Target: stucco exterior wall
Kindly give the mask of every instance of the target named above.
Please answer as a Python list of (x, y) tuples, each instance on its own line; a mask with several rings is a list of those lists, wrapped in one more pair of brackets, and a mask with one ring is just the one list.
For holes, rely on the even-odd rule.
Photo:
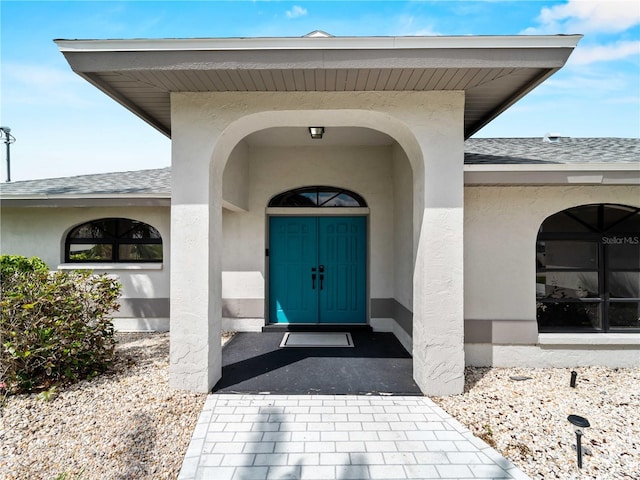
[(249, 209), (249, 190), (250, 186), (249, 181), (249, 155), (248, 148), (245, 142), (240, 142), (232, 152), (225, 168), (223, 179), (223, 204), (227, 209), (245, 211)]
[(170, 232), (169, 208), (165, 207), (94, 207), (90, 208), (2, 208), (0, 223), (2, 241), (0, 247), (0, 253), (41, 257), (52, 270), (78, 268), (82, 264), (64, 264), (64, 246), (66, 235), (71, 228), (85, 222), (101, 218), (116, 217), (128, 218), (144, 222), (158, 229), (163, 239), (163, 264), (90, 264), (96, 273), (107, 273), (117, 277), (123, 285), (121, 305), (120, 311), (114, 313), (114, 325), (121, 330), (169, 330)]
[(394, 256), (395, 262), (394, 291), (393, 295), (397, 302), (411, 312), (413, 300), (413, 284), (412, 280), (414, 259), (413, 230), (413, 175), (410, 164), (404, 151), (396, 145), (393, 150), (394, 212)]
[[(596, 363), (596, 353), (589, 354), (589, 349), (596, 351), (599, 343), (606, 342), (607, 334), (590, 338), (588, 350), (578, 339), (567, 339), (568, 345), (557, 344), (518, 350), (518, 354), (499, 353), (489, 345), (531, 346), (541, 345), (545, 342), (538, 334), (536, 318), (536, 267), (535, 256), (537, 235), (541, 224), (548, 216), (571, 207), (594, 203), (612, 203), (640, 206), (640, 186), (581, 186), (470, 186), (465, 188), (465, 284), (464, 293), (465, 340), (468, 364), (488, 364), (505, 366), (511, 362), (521, 366), (525, 357), (534, 365), (560, 366), (562, 354), (573, 362), (580, 357), (586, 362), (590, 354)], [(629, 352), (629, 346), (624, 346), (628, 354), (640, 358), (640, 351)], [(611, 344), (603, 348), (610, 354)], [(605, 358), (608, 354), (603, 352), (598, 358)]]

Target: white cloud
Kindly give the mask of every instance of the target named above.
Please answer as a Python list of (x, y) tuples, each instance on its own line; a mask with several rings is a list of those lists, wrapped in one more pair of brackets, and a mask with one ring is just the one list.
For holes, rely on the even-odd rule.
[(443, 34), (430, 27), (426, 27), (409, 33), (408, 35), (413, 36), (439, 36)]
[(628, 57), (637, 56), (636, 60), (640, 59), (640, 40), (635, 41), (622, 41), (606, 45), (585, 46), (585, 47), (578, 46), (572, 54), (569, 60), (568, 64), (573, 65), (585, 65), (597, 62), (620, 60)]
[(60, 105), (78, 107), (85, 107), (90, 106), (94, 103), (90, 95), (84, 95), (88, 91), (86, 82), (69, 69), (62, 69), (51, 66), (32, 64), (11, 63), (3, 65), (4, 83), (3, 101), (8, 104), (47, 105)]
[(528, 34), (589, 33), (597, 32), (606, 33), (622, 32), (640, 23), (640, 10), (637, 0), (570, 0), (565, 4), (543, 8), (538, 18), (539, 26), (528, 28), (521, 33)]
[(612, 74), (604, 72), (591, 72), (577, 74), (573, 73), (559, 78), (551, 78), (529, 95), (544, 95), (549, 96), (566, 95), (583, 98), (590, 99), (597, 97), (601, 99), (611, 94), (619, 94), (619, 92), (628, 92), (630, 88), (629, 84), (630, 80), (623, 74)]
[(396, 29), (399, 33), (394, 34), (405, 36), (435, 36), (442, 34), (436, 31), (432, 24), (428, 24), (421, 19), (417, 19), (412, 16), (400, 15), (396, 20), (397, 25)]
[(300, 6), (296, 5), (295, 5), (290, 9), (292, 10), (287, 10), (286, 13), (287, 18), (291, 19), (307, 15), (308, 11), (304, 8)]

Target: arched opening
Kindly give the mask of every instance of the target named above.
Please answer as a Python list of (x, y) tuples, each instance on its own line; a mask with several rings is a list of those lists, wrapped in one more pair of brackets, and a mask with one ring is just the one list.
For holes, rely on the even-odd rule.
[(102, 262), (109, 263), (120, 263), (161, 262), (163, 258), (163, 248), (161, 235), (157, 229), (152, 226), (140, 221), (123, 218), (103, 218), (90, 221), (77, 226), (70, 230), (65, 239), (65, 262), (72, 263)]
[(538, 328), (540, 332), (640, 332), (640, 208), (610, 204), (591, 204), (571, 208), (550, 216), (542, 223), (537, 237), (536, 258), (536, 288)]
[[(405, 344), (411, 349), (414, 267), (424, 199), (422, 152), (412, 132), (399, 120), (372, 110), (323, 110), (319, 107), (313, 110), (293, 110), (261, 112), (241, 117), (228, 126), (212, 154), (210, 174), (212, 192), (222, 192), (222, 228), (212, 228), (212, 232), (220, 232), (223, 246), (221, 259), (224, 295), (243, 296), (240, 292), (230, 292), (231, 282), (225, 280), (232, 275), (237, 285), (250, 283), (256, 295), (268, 298), (268, 292), (257, 283), (260, 277), (268, 284), (268, 261), (263, 254), (269, 226), (265, 219), (265, 208), (289, 208), (273, 205), (276, 196), (284, 192), (292, 192), (296, 195), (309, 192), (295, 191), (297, 187), (335, 185), (361, 196), (364, 202), (356, 201), (369, 208), (368, 239), (371, 256), (369, 264), (371, 318), (399, 318), (407, 340)], [(324, 125), (325, 134), (322, 140), (310, 139), (308, 124)], [(214, 207), (210, 211), (216, 217), (220, 210)], [(281, 203), (290, 203), (291, 199), (280, 198)], [(309, 206), (307, 201), (301, 201), (299, 207)]]
[[(222, 326), (229, 329), (241, 321), (258, 328), (275, 323), (311, 323), (354, 323), (401, 331), (405, 347), (411, 351), (414, 241), (414, 177), (412, 163), (407, 153), (393, 137), (381, 130), (364, 127), (327, 125), (322, 141), (310, 139), (307, 127), (298, 126), (267, 127), (248, 133), (231, 150), (223, 171), (223, 183), (219, 189), (223, 194), (222, 225)], [(272, 233), (286, 222), (298, 224), (286, 227), (297, 231), (308, 228), (316, 232), (312, 244), (328, 241), (329, 230), (351, 230), (350, 237), (334, 238), (347, 254), (346, 243), (355, 242), (361, 255), (348, 264), (358, 281), (348, 282), (345, 276), (328, 278), (338, 270), (329, 267), (321, 252), (314, 249), (316, 258), (308, 262), (295, 281), (274, 273), (277, 269), (294, 269), (285, 258), (278, 261), (279, 248), (286, 240), (273, 238)], [(322, 303), (331, 286), (340, 286), (335, 293), (336, 309), (346, 312), (351, 299), (357, 315), (328, 314)], [(320, 311), (319, 315), (307, 314), (297, 317), (298, 303), (306, 305), (307, 300), (312, 312)], [(312, 268), (316, 268), (316, 293), (320, 297), (313, 296)], [(320, 264), (326, 269), (320, 291)], [(257, 299), (263, 299), (263, 310), (259, 312)], [(301, 237), (290, 241), (305, 242)], [(290, 290), (277, 290), (278, 285)], [(293, 292), (303, 286), (310, 288)], [(283, 253), (293, 253), (287, 247)]]

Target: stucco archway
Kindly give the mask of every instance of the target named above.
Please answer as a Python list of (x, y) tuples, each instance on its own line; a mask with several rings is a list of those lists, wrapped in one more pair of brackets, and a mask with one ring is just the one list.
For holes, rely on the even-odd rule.
[[(321, 125), (327, 128), (367, 128), (381, 132), (393, 139), (398, 153), (410, 166), (408, 180), (413, 186), (410, 200), (410, 262), (404, 277), (418, 294), (406, 305), (413, 313), (414, 372), (419, 385), (427, 392), (427, 382), (435, 376), (445, 378), (441, 383), (430, 383), (429, 391), (435, 393), (459, 391), (463, 377), (462, 326), (461, 284), (462, 274), (462, 161), (463, 141), (461, 117), (462, 96), (454, 92), (445, 94), (393, 94), (401, 108), (390, 104), (377, 93), (356, 95), (332, 94), (306, 94), (281, 96), (270, 94), (256, 94), (253, 102), (245, 95), (211, 94), (211, 98), (225, 102), (231, 111), (222, 113), (216, 118), (199, 115), (207, 105), (197, 105), (192, 95), (177, 95), (176, 112), (185, 106), (185, 120), (195, 112), (195, 117), (183, 123), (174, 120), (174, 187), (172, 211), (173, 238), (180, 243), (197, 243), (206, 249), (206, 270), (186, 255), (184, 261), (191, 264), (189, 274), (200, 270), (204, 282), (198, 292), (185, 292), (186, 280), (180, 280), (181, 270), (172, 276), (172, 314), (174, 324), (184, 325), (194, 341), (198, 330), (193, 325), (174, 320), (176, 316), (207, 316), (206, 324), (198, 320), (206, 334), (208, 347), (200, 353), (207, 358), (206, 379), (207, 390), (220, 377), (220, 348), (213, 344), (220, 330), (222, 305), (221, 286), (222, 260), (219, 246), (223, 244), (222, 217), (225, 166), (238, 145), (252, 134), (273, 127), (305, 128), (311, 125)], [(443, 369), (441, 360), (434, 362), (443, 341), (439, 336), (437, 324), (426, 326), (425, 322), (435, 322), (436, 318), (445, 322), (442, 333), (448, 356), (456, 363), (453, 368)], [(437, 278), (426, 274), (426, 264), (438, 268), (438, 283), (444, 281), (449, 288), (436, 299), (430, 296)], [(182, 296), (197, 298), (200, 303), (197, 314), (185, 303), (174, 305)], [(443, 295), (456, 295), (456, 303), (450, 302), (442, 309)], [(187, 357), (183, 341), (172, 358)], [(430, 119), (425, 121), (424, 109), (433, 111)], [(273, 102), (277, 99), (282, 109), (273, 110)], [(177, 248), (172, 253), (176, 262), (181, 253)], [(425, 158), (431, 171), (430, 177), (426, 175)], [(371, 105), (370, 110), (362, 109), (363, 101)], [(180, 368), (182, 379), (186, 376), (186, 368)], [(443, 185), (443, 178), (452, 180), (449, 185)], [(434, 264), (429, 257), (439, 257)]]
[[(272, 197), (285, 191), (312, 185), (335, 185), (367, 197), (366, 212), (349, 210), (348, 215), (367, 217), (365, 245), (367, 287), (363, 307), (367, 322), (376, 330), (393, 332), (411, 352), (414, 232), (413, 223), (413, 172), (405, 153), (395, 140), (380, 131), (362, 127), (342, 126), (326, 127), (322, 141), (310, 139), (307, 126), (283, 127), (277, 117), (274, 125), (248, 134), (233, 148), (225, 166), (222, 189), (224, 210), (222, 216), (222, 329), (255, 329), (273, 322), (273, 291), (270, 287), (271, 257), (264, 252), (270, 247), (269, 227), (272, 216), (300, 216), (300, 209), (266, 208)], [(304, 211), (303, 216), (345, 216), (345, 210), (330, 209), (321, 211)], [(240, 191), (251, 198), (237, 198)], [(320, 314), (323, 323), (329, 321), (325, 315)], [(236, 205), (229, 205), (232, 197)], [(359, 317), (354, 323), (365, 321)]]

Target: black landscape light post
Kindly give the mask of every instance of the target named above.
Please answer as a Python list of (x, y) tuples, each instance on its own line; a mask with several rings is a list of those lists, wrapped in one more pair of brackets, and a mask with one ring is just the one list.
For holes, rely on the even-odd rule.
[(576, 384), (577, 372), (573, 371), (571, 372), (570, 387), (575, 388)]
[(6, 151), (7, 173), (7, 182), (11, 182), (10, 173), (10, 144), (15, 142), (17, 140), (11, 134), (11, 128), (4, 126), (0, 126), (0, 137), (4, 142), (6, 146)]
[(569, 415), (567, 419), (574, 427), (576, 435), (576, 440), (577, 460), (578, 468), (582, 468), (582, 453), (581, 438), (583, 433), (582, 430), (584, 428), (590, 427), (590, 423), (586, 418), (576, 415)]

